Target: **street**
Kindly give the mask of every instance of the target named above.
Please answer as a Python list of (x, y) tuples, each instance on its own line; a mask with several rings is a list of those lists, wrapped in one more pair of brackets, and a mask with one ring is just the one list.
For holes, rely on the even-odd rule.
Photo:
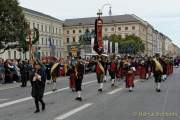
[(147, 81), (143, 82), (137, 78), (135, 81), (135, 90), (129, 94), (128, 90), (124, 86), (123, 80), (116, 82), (116, 87), (111, 89), (111, 82), (109, 81), (104, 84), (103, 93), (98, 93), (97, 91), (99, 86), (98, 86), (95, 73), (91, 73), (84, 76), (83, 82), (83, 86), (82, 95), (83, 101), (81, 102), (75, 101), (76, 93), (71, 91), (68, 87), (69, 82), (67, 77), (59, 78), (57, 85), (58, 90), (56, 92), (52, 92), (52, 85), (46, 85), (46, 90), (44, 98), (46, 105), (46, 110), (42, 112), (35, 114), (33, 112), (35, 108), (34, 102), (31, 96), (31, 87), (22, 88), (18, 87), (0, 90), (0, 120), (180, 120), (180, 93), (179, 95), (180, 87), (180, 68), (174, 68), (174, 72), (173, 75), (169, 76), (167, 80), (163, 82), (161, 88), (163, 92), (157, 93), (155, 90), (155, 85), (153, 77)]

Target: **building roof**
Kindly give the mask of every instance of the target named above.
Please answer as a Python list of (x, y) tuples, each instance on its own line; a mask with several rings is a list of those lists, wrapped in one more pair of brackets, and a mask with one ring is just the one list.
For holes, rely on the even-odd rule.
[[(122, 15), (108, 16), (104, 16), (102, 17), (103, 21), (104, 24), (117, 23), (132, 22), (141, 22), (139, 18), (138, 20), (137, 16), (136, 18), (135, 15), (125, 14), (126, 15)], [(87, 25), (94, 25), (95, 23), (95, 19), (98, 17), (89, 17), (87, 18), (82, 18), (70, 19), (66, 19), (64, 22), (64, 26), (67, 27), (72, 26)]]
[(58, 21), (63, 23), (63, 21), (49, 15), (39, 12), (26, 8), (22, 7), (23, 11), (33, 14), (41, 16), (47, 18)]

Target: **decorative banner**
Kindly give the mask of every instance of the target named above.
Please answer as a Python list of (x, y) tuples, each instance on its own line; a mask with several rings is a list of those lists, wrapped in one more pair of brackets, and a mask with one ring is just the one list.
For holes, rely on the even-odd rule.
[(103, 43), (104, 49), (104, 51), (107, 55), (108, 51), (108, 40), (105, 40), (103, 41), (104, 45)]
[(112, 42), (110, 42), (110, 55), (112, 52)]
[(103, 22), (101, 18), (99, 16), (99, 18), (95, 20), (95, 34), (94, 47), (93, 45), (94, 52), (95, 50), (98, 54), (102, 54), (103, 52), (103, 43), (102, 32)]
[(118, 54), (118, 42), (115, 42), (115, 53)]

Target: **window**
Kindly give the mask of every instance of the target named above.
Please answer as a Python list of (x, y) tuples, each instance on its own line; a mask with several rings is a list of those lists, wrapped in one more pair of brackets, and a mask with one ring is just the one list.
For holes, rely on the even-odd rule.
[(114, 31), (114, 28), (111, 28), (111, 31)]
[(69, 38), (67, 38), (67, 43), (69, 43)]
[(69, 34), (69, 31), (67, 31), (67, 34)]
[(16, 51), (14, 51), (14, 59), (16, 59)]
[(42, 52), (42, 56), (44, 56), (44, 52)]
[(52, 39), (52, 43), (54, 46), (54, 39)]
[(125, 30), (128, 30), (128, 27), (125, 27)]
[(48, 44), (47, 37), (46, 39), (46, 46)]
[(58, 30), (56, 27), (56, 35)]
[(75, 34), (75, 30), (73, 30), (73, 34)]
[(61, 34), (61, 29), (59, 29), (59, 34)]
[(135, 30), (135, 26), (132, 26), (132, 30)]
[(51, 29), (53, 30), (52, 33), (54, 33), (54, 27)]
[(118, 27), (118, 31), (121, 31), (121, 27)]
[(109, 31), (108, 30), (108, 28), (105, 28), (105, 32)]
[(45, 32), (47, 32), (47, 24), (45, 27)]
[(79, 29), (79, 33), (82, 33), (81, 29), (80, 31)]
[(73, 38), (73, 42), (76, 42), (76, 40), (74, 36)]
[(43, 36), (42, 39), (42, 46), (44, 44), (43, 41)]
[(41, 31), (43, 31), (43, 25), (41, 25)]
[(46, 56), (48, 56), (48, 52), (46, 52)]
[(51, 27), (49, 25), (49, 34), (51, 31)]
[(39, 31), (39, 24), (37, 24), (37, 28)]
[(8, 58), (11, 59), (11, 51), (8, 51)]
[(56, 45), (58, 45), (58, 40), (56, 40)]
[(35, 28), (35, 23), (33, 23), (33, 28)]

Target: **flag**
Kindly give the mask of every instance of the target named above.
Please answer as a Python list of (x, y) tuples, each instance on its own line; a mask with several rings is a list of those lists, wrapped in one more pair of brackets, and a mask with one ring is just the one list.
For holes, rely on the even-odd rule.
[(115, 42), (115, 53), (118, 54), (118, 42)]
[(112, 52), (112, 42), (110, 42), (110, 55)]
[(51, 50), (50, 53), (51, 51), (51, 56), (55, 56), (55, 46), (52, 42), (50, 37), (49, 39), (49, 46)]

